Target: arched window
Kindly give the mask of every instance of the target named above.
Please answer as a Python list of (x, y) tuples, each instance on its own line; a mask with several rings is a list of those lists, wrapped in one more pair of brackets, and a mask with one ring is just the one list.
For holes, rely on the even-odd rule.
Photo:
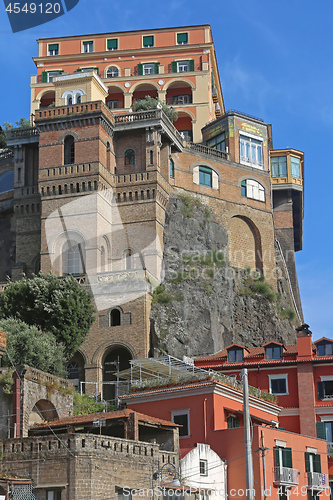
[(255, 180), (247, 179), (248, 180), (243, 180), (241, 183), (241, 195), (245, 197), (265, 202), (265, 190), (263, 186)]
[(202, 166), (200, 166), (199, 169), (199, 184), (202, 185), (210, 187), (212, 187), (212, 169)]
[(132, 252), (129, 248), (126, 253), (125, 259), (126, 263), (126, 269), (132, 269), (133, 265), (133, 257)]
[(135, 154), (133, 150), (131, 149), (130, 149), (125, 152), (125, 165), (134, 165), (135, 163)]
[(81, 96), (82, 95), (78, 94), (76, 96), (76, 104), (80, 104), (81, 102)]
[(62, 256), (63, 266), (63, 274), (66, 275), (70, 274), (74, 275), (81, 274), (85, 273), (85, 249), (83, 243), (71, 242), (66, 242), (63, 247)]
[(14, 189), (14, 172), (10, 171), (8, 172), (6, 172), (0, 176), (0, 193), (6, 192)]
[(113, 326), (120, 326), (121, 324), (121, 318), (120, 311), (117, 309), (113, 309), (110, 314), (110, 325)]
[(119, 71), (117, 67), (113, 66), (109, 67), (111, 68), (108, 68), (106, 77), (109, 78), (115, 78), (119, 76)]
[(106, 261), (106, 254), (104, 246), (102, 246), (101, 249), (101, 271), (103, 272), (105, 271)]
[(170, 158), (170, 177), (173, 178), (174, 178), (174, 162), (172, 158)]
[(64, 145), (64, 164), (71, 164), (75, 163), (75, 144), (73, 136), (70, 135), (65, 138)]
[(67, 95), (67, 105), (72, 105), (73, 103), (73, 98), (70, 94), (68, 97)]

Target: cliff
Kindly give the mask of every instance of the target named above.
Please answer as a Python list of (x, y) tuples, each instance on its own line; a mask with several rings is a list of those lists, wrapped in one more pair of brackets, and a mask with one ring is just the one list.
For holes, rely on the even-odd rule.
[[(228, 264), (227, 255), (228, 233), (215, 219), (210, 209), (195, 198), (185, 195), (170, 198), (166, 217), (164, 235), (164, 264), (165, 272), (163, 282), (154, 291), (151, 313), (152, 333), (152, 347), (155, 351), (155, 355), (168, 354), (178, 357), (212, 354), (235, 342), (249, 346), (258, 346), (267, 341), (273, 339), (289, 344), (295, 342), (295, 315), (283, 266), (281, 269), (281, 277), (278, 281), (278, 294), (266, 283), (262, 276), (247, 269), (234, 269)], [(277, 256), (277, 268), (281, 265)]]

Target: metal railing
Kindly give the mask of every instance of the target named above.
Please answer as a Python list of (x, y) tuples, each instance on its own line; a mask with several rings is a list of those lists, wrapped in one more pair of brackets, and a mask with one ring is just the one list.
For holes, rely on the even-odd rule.
[(226, 114), (233, 113), (250, 118), (265, 123), (263, 119), (257, 117), (234, 109), (231, 109), (227, 111)]
[(229, 158), (229, 154), (227, 152), (223, 151), (200, 144), (199, 144), (192, 142), (188, 143), (188, 147), (192, 150), (194, 150), (200, 152), (204, 154), (218, 158), (225, 159), (227, 160)]
[(329, 486), (329, 484), (328, 475), (317, 472), (307, 472), (307, 484), (309, 487), (316, 488), (320, 489)]
[(277, 483), (284, 485), (298, 485), (299, 483), (299, 477), (298, 470), (296, 469), (284, 467), (274, 467), (274, 482)]

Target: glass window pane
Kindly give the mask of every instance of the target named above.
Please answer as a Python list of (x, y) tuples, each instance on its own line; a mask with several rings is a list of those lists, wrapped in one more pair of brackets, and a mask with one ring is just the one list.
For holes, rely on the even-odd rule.
[(291, 166), (291, 173), (292, 177), (299, 178), (300, 178), (300, 160), (297, 158), (291, 156), (290, 158)]

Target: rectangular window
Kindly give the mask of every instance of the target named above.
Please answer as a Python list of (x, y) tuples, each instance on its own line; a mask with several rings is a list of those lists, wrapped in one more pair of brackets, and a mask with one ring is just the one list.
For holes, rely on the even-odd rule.
[(292, 177), (300, 179), (301, 178), (300, 165), (300, 159), (292, 156), (290, 156), (291, 169), (291, 173)]
[(119, 108), (119, 100), (108, 100), (107, 103), (107, 107), (110, 109), (115, 109)]
[(51, 71), (47, 72), (47, 80), (45, 81), (49, 82), (52, 82), (55, 77), (59, 76), (62, 72), (58, 71)]
[(59, 44), (49, 44), (48, 47), (48, 52), (49, 56), (59, 55)]
[(320, 455), (313, 453), (306, 452), (305, 455), (305, 462), (306, 472), (312, 472), (321, 473), (321, 464)]
[(292, 452), (291, 448), (287, 448), (277, 447), (278, 448), (274, 448), (275, 454), (275, 466), (277, 467), (281, 467), (292, 468)]
[(182, 410), (178, 411), (172, 411), (171, 419), (175, 424), (182, 425), (179, 429), (179, 436), (182, 437), (188, 437), (190, 434), (189, 412), (189, 411), (190, 410)]
[(153, 63), (147, 63), (143, 64), (143, 75), (155, 74), (155, 64)]
[(46, 493), (46, 500), (61, 500), (61, 490), (59, 489), (53, 489), (51, 490), (47, 490)]
[(107, 50), (109, 51), (113, 50), (117, 50), (118, 48), (118, 39), (108, 39), (107, 42)]
[(241, 196), (246, 197), (247, 197), (247, 184), (246, 180), (245, 180), (241, 182)]
[(272, 157), (271, 160), (271, 173), (272, 177), (276, 178), (279, 177), (287, 177), (287, 157)]
[(188, 44), (188, 33), (178, 33), (177, 36), (177, 44), (180, 45), (184, 44)]
[(190, 71), (189, 68), (189, 61), (177, 61), (177, 72), (186, 72)]
[(333, 348), (333, 343), (324, 343), (322, 344), (317, 344), (317, 356), (331, 356), (333, 355), (333, 351), (332, 346)]
[(229, 415), (227, 419), (227, 423), (228, 429), (234, 428), (238, 428), (240, 427), (240, 423), (239, 418), (233, 415)]
[(268, 375), (269, 379), (269, 392), (272, 394), (283, 395), (288, 394), (288, 378), (287, 374), (277, 374), (275, 375)]
[(243, 349), (239, 348), (230, 348), (228, 351), (228, 362), (232, 363), (233, 362), (242, 362), (243, 360)]
[(182, 95), (174, 96), (172, 99), (172, 104), (176, 105), (189, 104), (192, 102), (192, 96), (187, 94), (186, 95)]
[(174, 162), (172, 158), (170, 158), (170, 177), (173, 178), (174, 178), (175, 175), (174, 170)]
[(83, 52), (85, 53), (89, 53), (93, 52), (93, 41), (83, 41)]
[(212, 187), (212, 170), (208, 168), (204, 167), (199, 167), (199, 184), (202, 185), (210, 187)]
[(333, 397), (333, 379), (331, 380), (321, 381), (317, 383), (318, 387), (318, 398), (321, 399), (332, 399)]
[(281, 347), (279, 346), (267, 346), (265, 349), (265, 359), (268, 360), (276, 360), (281, 359)]
[(252, 138), (240, 135), (240, 163), (246, 164), (252, 166), (256, 168), (263, 168), (262, 147), (262, 141)]
[(153, 47), (154, 45), (154, 36), (152, 35), (150, 36), (143, 36), (143, 46), (144, 48)]
[(209, 461), (200, 459), (199, 462), (200, 475), (203, 476), (207, 476), (208, 474), (208, 462)]

